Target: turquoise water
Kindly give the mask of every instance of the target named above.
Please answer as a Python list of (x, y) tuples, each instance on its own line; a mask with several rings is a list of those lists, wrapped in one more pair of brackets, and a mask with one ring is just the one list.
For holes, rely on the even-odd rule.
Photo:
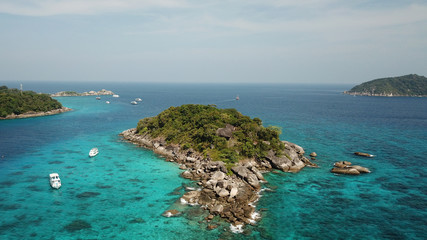
[[(63, 105), (74, 109), (74, 111), (49, 117), (0, 121), (0, 214), (0, 237), (7, 239), (259, 239), (424, 239), (427, 220), (426, 160), (427, 150), (427, 98), (400, 98), (354, 97), (341, 94), (348, 86), (246, 85), (199, 85), (112, 84), (102, 87), (120, 94), (120, 99), (105, 95), (100, 102), (93, 97), (72, 97), (58, 98)], [(207, 213), (198, 207), (181, 205), (179, 199), (187, 187), (196, 187), (195, 183), (179, 177), (180, 170), (176, 164), (167, 162), (151, 152), (122, 141), (118, 135), (121, 131), (135, 126), (139, 119), (157, 114), (170, 106), (177, 106), (186, 103), (216, 104), (221, 108), (235, 108), (247, 115), (261, 118), (265, 124), (282, 126), (282, 139), (294, 142), (304, 147), (307, 152), (315, 151), (318, 155), (316, 162), (321, 168), (306, 168), (296, 174), (278, 172), (266, 174), (267, 183), (256, 208), (263, 218), (255, 226), (248, 226), (242, 234), (231, 233), (228, 224), (214, 218), (217, 229), (207, 230), (207, 223), (203, 220)], [(338, 176), (329, 172), (334, 162), (344, 160), (370, 168), (372, 173), (359, 176)], [(72, 84), (24, 84), (33, 90), (43, 92), (100, 90), (90, 84), (70, 85)], [(47, 175), (52, 172), (59, 172), (63, 184), (60, 190), (50, 189)], [(183, 214), (172, 218), (163, 217), (162, 213), (169, 209), (178, 209)], [(369, 152), (377, 156), (371, 159), (354, 156), (355, 151)], [(100, 155), (89, 159), (88, 152), (93, 147), (99, 147)], [(129, 102), (139, 96), (144, 101), (135, 107)], [(238, 93), (240, 101), (233, 100)], [(107, 99), (111, 104), (104, 104)]]

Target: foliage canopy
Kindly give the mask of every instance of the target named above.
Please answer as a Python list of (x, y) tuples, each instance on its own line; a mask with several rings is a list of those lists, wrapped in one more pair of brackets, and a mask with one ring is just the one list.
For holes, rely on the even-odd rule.
[(17, 115), (29, 112), (44, 112), (56, 109), (62, 108), (62, 104), (56, 100), (51, 98), (48, 94), (39, 94), (35, 92), (31, 91), (21, 91), (17, 89), (10, 89), (5, 86), (0, 86), (0, 117), (5, 117), (13, 113)]
[[(243, 115), (235, 109), (219, 109), (214, 106), (188, 104), (177, 107), (171, 107), (154, 117), (146, 118), (139, 121), (137, 127), (138, 134), (149, 134), (152, 138), (161, 137), (169, 143), (179, 144), (185, 149), (191, 148), (208, 156), (210, 156), (213, 160), (217, 160), (232, 164), (244, 158), (265, 157), (269, 150), (273, 150), (277, 155), (281, 154), (285, 147), (283, 143), (279, 140), (280, 129), (276, 127), (262, 127), (262, 121), (258, 118), (253, 119)], [(230, 138), (221, 136), (216, 133), (219, 128), (225, 128), (227, 124), (232, 125), (234, 129)]]
[(421, 76), (415, 74), (405, 75), (405, 76), (376, 79), (368, 82), (363, 83), (352, 88), (348, 93), (361, 93), (382, 94), (387, 95), (394, 94), (392, 95), (411, 96), (427, 96), (427, 77)]

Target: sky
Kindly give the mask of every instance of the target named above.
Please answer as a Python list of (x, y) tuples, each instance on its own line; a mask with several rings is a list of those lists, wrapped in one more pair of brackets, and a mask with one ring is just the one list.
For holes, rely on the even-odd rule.
[(21, 0), (0, 0), (0, 81), (64, 81), (121, 82), (222, 83), (353, 83), (357, 84), (377, 78), (415, 74), (427, 76), (427, 1), (411, 0), (246, 0)]

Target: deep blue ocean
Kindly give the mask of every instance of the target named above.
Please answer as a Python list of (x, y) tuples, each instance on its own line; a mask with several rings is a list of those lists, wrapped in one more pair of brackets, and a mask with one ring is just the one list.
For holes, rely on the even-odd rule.
[[(0, 239), (310, 239), (427, 239), (427, 98), (395, 97), (397, 98), (349, 96), (341, 93), (352, 85), (274, 85), (214, 84), (56, 83), (24, 82), (24, 90), (48, 93), (66, 90), (81, 92), (105, 88), (119, 94), (119, 99), (104, 95), (100, 101), (92, 97), (63, 97), (57, 98), (64, 106), (72, 108), (71, 112), (45, 117), (0, 121)], [(255, 206), (262, 217), (255, 226), (247, 226), (242, 234), (232, 233), (228, 224), (216, 218), (212, 222), (220, 227), (209, 231), (203, 218), (208, 214), (198, 206), (182, 206), (179, 199), (187, 187), (198, 187), (195, 183), (179, 177), (181, 171), (177, 164), (169, 162), (149, 151), (123, 141), (118, 134), (124, 130), (135, 127), (139, 119), (156, 115), (169, 107), (190, 104), (216, 104), (218, 108), (234, 108), (246, 115), (262, 119), (264, 126), (274, 125), (282, 127), (281, 139), (293, 142), (305, 148), (307, 153), (316, 152), (318, 168), (305, 168), (299, 173), (272, 172), (264, 175), (268, 182), (263, 185), (262, 196)], [(335, 175), (329, 172), (335, 162), (344, 160), (369, 168), (372, 173), (358, 176)], [(51, 189), (48, 180), (48, 173), (59, 172), (63, 186), (58, 190)], [(167, 218), (162, 216), (163, 211), (175, 208), (183, 213), (177, 217)], [(92, 159), (87, 156), (92, 147), (98, 147), (100, 154)], [(375, 158), (364, 158), (353, 155), (357, 151), (374, 154)], [(129, 104), (135, 97), (144, 99), (137, 105)], [(17, 82), (6, 83), (9, 88), (20, 88)], [(234, 100), (238, 94), (241, 100)]]

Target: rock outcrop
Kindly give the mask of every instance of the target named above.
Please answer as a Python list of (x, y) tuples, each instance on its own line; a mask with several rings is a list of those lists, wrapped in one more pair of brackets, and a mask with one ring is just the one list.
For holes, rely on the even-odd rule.
[[(217, 161), (212, 161), (209, 157), (205, 157), (201, 154), (189, 149), (183, 150), (179, 145), (167, 145), (165, 141), (159, 138), (153, 139), (149, 136), (136, 134), (136, 129), (129, 129), (120, 134), (125, 139), (133, 143), (152, 150), (163, 156), (169, 161), (178, 162), (185, 170), (181, 175), (185, 178), (197, 181), (201, 189), (186, 192), (181, 198), (181, 202), (194, 205), (198, 204), (209, 211), (211, 215), (218, 215), (225, 219), (234, 225), (249, 224), (253, 222), (252, 216), (255, 210), (255, 208), (252, 203), (258, 200), (258, 193), (261, 187), (260, 183), (265, 180), (260, 171), (267, 171), (273, 168), (288, 172), (297, 172), (307, 165), (314, 166), (308, 159), (304, 157), (304, 149), (297, 145), (289, 142), (284, 142), (286, 147), (285, 153), (286, 157), (275, 157), (272, 151), (265, 159), (251, 159), (237, 164), (230, 169), (235, 174), (229, 174), (229, 171), (223, 162)], [(217, 133), (228, 137), (228, 131), (232, 131), (232, 125)]]
[(358, 156), (366, 157), (371, 158), (375, 156), (373, 155), (368, 153), (358, 152), (353, 153)]
[(356, 165), (352, 165), (352, 163), (347, 161), (341, 161), (335, 163), (333, 168), (331, 170), (332, 173), (344, 174), (351, 175), (359, 175), (362, 173), (369, 173), (371, 172), (368, 168)]
[(74, 96), (90, 96), (107, 95), (114, 95), (114, 93), (113, 92), (108, 90), (103, 89), (99, 91), (92, 91), (80, 93), (75, 92), (71, 91), (63, 91), (52, 94), (51, 93), (51, 97), (57, 97)]
[(224, 137), (228, 139), (230, 139), (232, 137), (234, 130), (235, 132), (235, 127), (229, 124), (226, 124), (225, 128), (221, 128), (217, 129), (216, 134), (219, 136)]

